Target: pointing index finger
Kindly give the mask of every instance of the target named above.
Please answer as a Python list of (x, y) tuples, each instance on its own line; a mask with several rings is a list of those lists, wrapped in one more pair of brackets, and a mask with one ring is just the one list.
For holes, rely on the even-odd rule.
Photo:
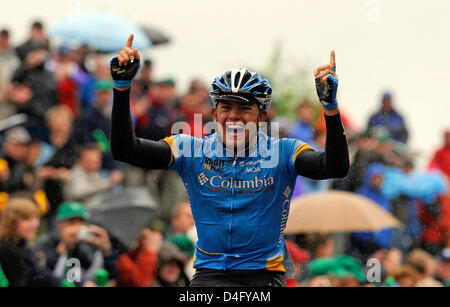
[(129, 38), (128, 39), (126, 46), (127, 47), (132, 48), (134, 38), (134, 34), (131, 34)]
[(332, 49), (330, 59), (330, 63), (331, 67), (334, 72), (336, 71), (336, 66), (335, 51), (333, 50)]

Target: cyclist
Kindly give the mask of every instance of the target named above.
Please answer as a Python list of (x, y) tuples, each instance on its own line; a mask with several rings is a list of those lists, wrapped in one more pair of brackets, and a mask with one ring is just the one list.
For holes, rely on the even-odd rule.
[[(210, 94), (212, 105), (211, 114), (218, 131), (201, 140), (184, 134), (174, 135), (158, 142), (136, 138), (133, 129), (129, 100), (132, 81), (140, 66), (140, 56), (137, 49), (132, 49), (133, 35), (131, 35), (126, 45), (111, 62), (111, 71), (114, 82), (114, 98), (112, 116), (111, 143), (113, 156), (117, 160), (147, 169), (168, 169), (177, 171), (186, 186), (199, 238), (194, 259), (195, 275), (190, 286), (285, 286), (285, 272), (290, 270), (283, 235), (286, 225), (292, 193), (298, 175), (314, 179), (342, 178), (346, 176), (349, 166), (347, 140), (340, 116), (336, 97), (338, 84), (334, 51), (332, 51), (330, 64), (320, 66), (315, 70), (316, 88), (325, 113), (327, 136), (325, 152), (316, 152), (307, 144), (299, 140), (273, 138), (258, 130), (259, 125), (265, 121), (271, 105), (272, 91), (270, 84), (258, 74), (244, 69), (235, 69), (222, 74), (213, 81)], [(252, 123), (257, 129), (247, 129)]]

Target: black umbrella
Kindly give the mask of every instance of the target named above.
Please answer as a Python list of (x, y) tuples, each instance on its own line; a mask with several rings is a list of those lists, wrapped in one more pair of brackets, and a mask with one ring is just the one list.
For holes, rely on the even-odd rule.
[(144, 26), (142, 28), (145, 33), (149, 39), (152, 43), (153, 46), (166, 44), (170, 43), (170, 38), (159, 30), (152, 27), (148, 27)]
[(90, 206), (89, 211), (90, 217), (89, 222), (93, 223), (105, 228), (115, 237), (129, 249), (132, 249), (143, 228), (148, 225), (153, 217), (157, 207), (156, 203), (149, 194), (146, 188), (127, 188), (119, 192), (105, 197), (100, 203)]

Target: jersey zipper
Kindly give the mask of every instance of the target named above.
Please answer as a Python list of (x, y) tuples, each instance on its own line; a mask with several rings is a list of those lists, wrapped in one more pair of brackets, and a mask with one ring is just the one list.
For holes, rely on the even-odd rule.
[[(233, 185), (232, 184), (231, 202), (230, 211), (230, 215), (229, 234), (229, 251), (231, 254), (232, 250), (232, 228), (234, 209), (234, 202), (235, 186)], [(233, 178), (236, 178), (236, 167), (238, 158), (236, 155), (235, 157), (232, 165), (233, 169)]]
[[(229, 233), (229, 243), (228, 249), (231, 254), (232, 251), (232, 227), (234, 208), (234, 201), (235, 187), (233, 184), (232, 186), (231, 203), (230, 210), (230, 214)], [(232, 165), (233, 171), (233, 178), (236, 179), (236, 171), (237, 161), (241, 153), (235, 154), (234, 160)], [(225, 261), (225, 269), (227, 269), (227, 258)]]

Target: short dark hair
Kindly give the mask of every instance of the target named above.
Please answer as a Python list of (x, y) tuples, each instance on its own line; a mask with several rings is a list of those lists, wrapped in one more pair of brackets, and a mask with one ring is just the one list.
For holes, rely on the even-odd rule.
[(42, 30), (44, 27), (42, 22), (40, 21), (35, 21), (32, 23), (32, 27), (30, 28), (35, 29), (37, 29)]
[(80, 149), (78, 153), (78, 159), (80, 159), (83, 154), (87, 151), (96, 150), (100, 151), (101, 154), (101, 150), (99, 146), (95, 143), (87, 143), (89, 144), (84, 144)]
[(153, 61), (150, 59), (146, 59), (144, 62), (144, 66), (149, 67), (151, 67), (153, 65)]
[(309, 233), (311, 234), (307, 234), (305, 239), (306, 247), (312, 254), (315, 254), (319, 248), (320, 247), (324, 245), (328, 242), (333, 239), (332, 235), (328, 234), (318, 233)]
[(8, 29), (2, 29), (0, 32), (0, 36), (4, 36), (9, 37), (10, 34)]

